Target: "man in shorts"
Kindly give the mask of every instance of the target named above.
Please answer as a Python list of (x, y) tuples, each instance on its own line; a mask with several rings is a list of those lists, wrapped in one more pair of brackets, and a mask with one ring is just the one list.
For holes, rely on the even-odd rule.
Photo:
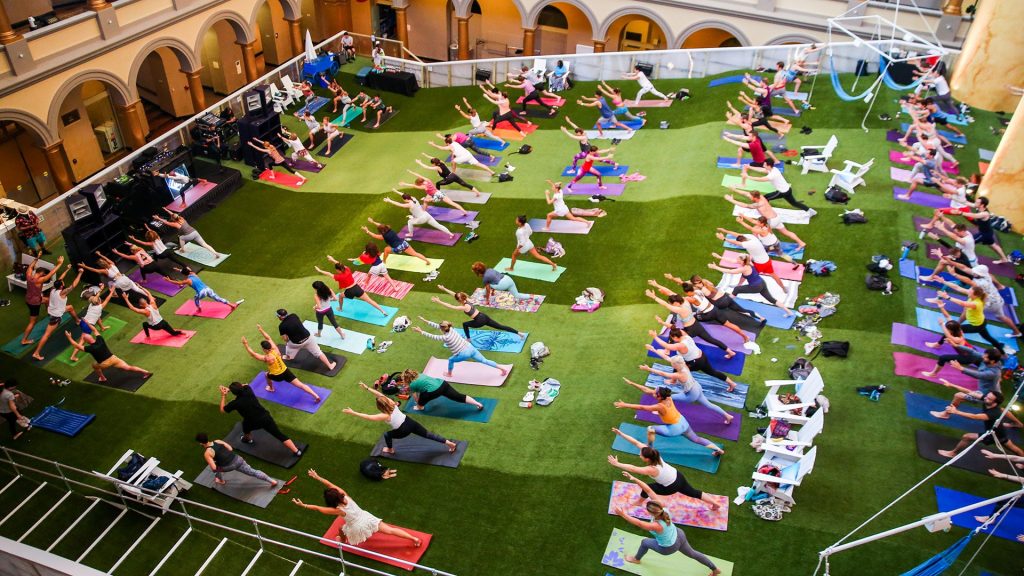
[(141, 373), (144, 381), (149, 379), (153, 373), (139, 367), (131, 365), (112, 353), (102, 335), (83, 332), (79, 340), (75, 340), (69, 331), (65, 331), (65, 335), (70, 344), (76, 351), (88, 353), (94, 360), (92, 367), (97, 376), (98, 382), (106, 382), (107, 378), (103, 372), (104, 369), (115, 368), (126, 371)]
[[(716, 235), (719, 239), (726, 240), (739, 246), (745, 250), (751, 257), (751, 264), (758, 273), (769, 276), (774, 279), (779, 286), (785, 290), (786, 288), (781, 279), (774, 270), (772, 262), (762, 242), (755, 237), (746, 235), (738, 235), (731, 239), (727, 235), (729, 231), (719, 227)], [(722, 256), (716, 253), (712, 253), (713, 257), (718, 260), (722, 260)]]
[(761, 216), (767, 220), (767, 224), (770, 229), (788, 237), (798, 244), (798, 249), (802, 249), (806, 244), (794, 233), (788, 230), (783, 223), (781, 218), (768, 201), (760, 192), (755, 190), (749, 191), (734, 187), (729, 187), (733, 192), (744, 196), (750, 199), (753, 203), (747, 203), (737, 200), (730, 194), (725, 194), (725, 199), (736, 206), (748, 210), (754, 210)]
[(354, 45), (354, 39), (348, 32), (343, 30), (341, 38), (341, 48), (348, 64), (356, 60), (356, 51)]
[[(961, 416), (968, 419), (982, 422), (986, 433), (991, 432), (981, 443), (991, 446), (997, 442), (1018, 456), (1024, 456), (1024, 449), (1015, 445), (1009, 438), (1003, 427), (995, 427), (996, 422), (1004, 411), (1001, 405), (1004, 399), (1003, 393), (996, 391), (990, 391), (982, 399), (983, 409), (981, 413), (974, 413), (964, 412), (951, 406), (946, 409), (947, 414)], [(955, 447), (951, 450), (936, 450), (939, 455), (948, 458), (953, 458), (961, 451), (978, 439), (979, 433), (968, 433), (963, 435)], [(1021, 425), (1020, 421), (1013, 415), (1012, 411), (1006, 411), (1006, 419), (1015, 421), (1017, 425)]]
[(38, 257), (52, 253), (45, 248), (46, 238), (39, 225), (40, 220), (38, 216), (26, 206), (22, 205), (18, 205), (15, 220), (15, 224), (18, 236), (27, 248), (27, 251)]
[(329, 371), (336, 367), (336, 363), (330, 360), (319, 347), (316, 338), (304, 326), (301, 319), (295, 314), (290, 314), (284, 309), (277, 309), (277, 316), (279, 321), (279, 333), (285, 341), (285, 351), (283, 356), (285, 360), (294, 359), (303, 349), (314, 357), (320, 360)]

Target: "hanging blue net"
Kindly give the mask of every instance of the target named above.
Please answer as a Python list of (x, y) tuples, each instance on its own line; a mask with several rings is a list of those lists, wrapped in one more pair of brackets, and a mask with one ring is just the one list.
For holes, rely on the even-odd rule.
[(863, 100), (872, 92), (874, 85), (869, 86), (864, 92), (858, 95), (851, 95), (844, 90), (840, 83), (833, 57), (830, 53), (829, 58), (831, 71), (830, 72), (831, 80), (834, 90), (839, 98), (842, 100), (850, 102)]
[(914, 89), (919, 85), (923, 78), (923, 76), (918, 77), (915, 81), (908, 85), (900, 85), (893, 80), (888, 71), (891, 62), (883, 56), (880, 55), (879, 60), (879, 69), (883, 71), (882, 78), (884, 83), (891, 89), (896, 91), (905, 92)]
[(954, 563), (973, 537), (976, 532), (972, 531), (965, 536), (949, 548), (910, 570), (900, 575), (902, 576), (937, 576), (943, 573)]

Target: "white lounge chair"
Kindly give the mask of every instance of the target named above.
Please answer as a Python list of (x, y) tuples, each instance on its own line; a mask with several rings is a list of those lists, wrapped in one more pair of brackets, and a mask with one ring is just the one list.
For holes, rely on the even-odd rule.
[(810, 171), (824, 172), (828, 172), (827, 161), (830, 159), (838, 145), (838, 140), (836, 136), (832, 135), (825, 146), (803, 146), (801, 149), (801, 158), (797, 165), (802, 165), (802, 174), (806, 174)]
[[(783, 419), (795, 423), (806, 424), (810, 418), (802, 415), (806, 409), (815, 405), (815, 398), (824, 390), (824, 383), (819, 371), (816, 367), (805, 380), (769, 380), (764, 383), (770, 388), (765, 400), (769, 417)], [(794, 404), (785, 404), (780, 401), (780, 392), (791, 386), (798, 398), (798, 402)]]
[(761, 445), (766, 454), (788, 455), (802, 455), (804, 451), (812, 446), (814, 438), (823, 431), (824, 410), (819, 409), (796, 431), (791, 430), (785, 438), (771, 438), (771, 430), (765, 431), (765, 442)]
[[(27, 282), (23, 277), (19, 277), (12, 273), (7, 276), (8, 290), (12, 292), (15, 286), (19, 287), (23, 289), (27, 289)], [(54, 264), (43, 260), (39, 260), (36, 265), (36, 269), (48, 272), (54, 268)], [(27, 267), (35, 260), (34, 256), (22, 253), (20, 260), (21, 264)], [(44, 294), (48, 292), (52, 286), (54, 279), (50, 279), (42, 288)]]
[[(118, 492), (124, 496), (142, 503), (158, 507), (165, 510), (169, 508), (179, 493), (188, 490), (192, 487), (191, 483), (181, 478), (183, 471), (179, 470), (172, 474), (160, 467), (160, 461), (155, 458), (148, 458), (138, 470), (129, 478), (125, 481), (118, 481), (115, 476), (117, 470), (128, 462), (135, 451), (128, 449), (117, 461), (108, 472), (104, 473), (94, 471), (93, 474), (108, 481), (114, 482)], [(152, 476), (164, 477), (165, 481), (155, 487), (143, 488), (143, 484)]]
[(269, 83), (271, 99), (274, 105), (275, 112), (279, 113), (285, 110), (292, 105), (295, 101), (291, 94), (285, 91), (279, 90), (274, 83)]
[(837, 186), (849, 193), (854, 195), (856, 186), (861, 186), (865, 184), (864, 177), (873, 165), (875, 159), (871, 158), (867, 163), (861, 164), (848, 160), (844, 161), (845, 165), (842, 170), (831, 169), (832, 177), (828, 187)]
[(294, 83), (292, 81), (288, 75), (282, 75), (280, 78), (282, 87), (284, 92), (291, 96), (293, 100), (299, 100), (303, 98), (302, 90)]
[[(790, 504), (796, 504), (793, 495), (795, 487), (800, 485), (806, 475), (811, 473), (815, 464), (817, 447), (813, 447), (803, 454), (766, 454), (758, 463), (752, 476), (755, 490), (767, 493)], [(771, 465), (777, 467), (780, 472), (779, 476), (757, 472), (763, 465)]]

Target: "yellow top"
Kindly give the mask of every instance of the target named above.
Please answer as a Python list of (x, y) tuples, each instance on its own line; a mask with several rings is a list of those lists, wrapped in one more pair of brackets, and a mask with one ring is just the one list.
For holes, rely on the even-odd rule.
[(968, 324), (975, 326), (979, 326), (985, 322), (984, 309), (984, 304), (981, 298), (974, 297), (976, 298), (969, 298), (967, 302), (973, 304), (973, 308), (969, 307), (965, 307), (965, 318)]
[(278, 375), (283, 373), (287, 368), (283, 359), (278, 349), (274, 347), (267, 353), (273, 357), (267, 362), (268, 367), (267, 372), (271, 375)]
[(662, 405), (666, 410), (660, 415), (664, 423), (670, 425), (678, 423), (681, 419), (681, 415), (670, 398), (668, 402)]

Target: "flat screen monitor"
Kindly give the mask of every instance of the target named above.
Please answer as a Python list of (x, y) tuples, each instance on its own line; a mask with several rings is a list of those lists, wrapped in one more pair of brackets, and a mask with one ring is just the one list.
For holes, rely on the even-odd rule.
[(245, 108), (248, 114), (261, 110), (263, 106), (263, 98), (261, 94), (255, 91), (251, 91), (245, 95)]
[(177, 199), (187, 191), (192, 185), (191, 177), (188, 171), (187, 165), (183, 163), (165, 173), (168, 175), (164, 177), (164, 181), (173, 199)]

